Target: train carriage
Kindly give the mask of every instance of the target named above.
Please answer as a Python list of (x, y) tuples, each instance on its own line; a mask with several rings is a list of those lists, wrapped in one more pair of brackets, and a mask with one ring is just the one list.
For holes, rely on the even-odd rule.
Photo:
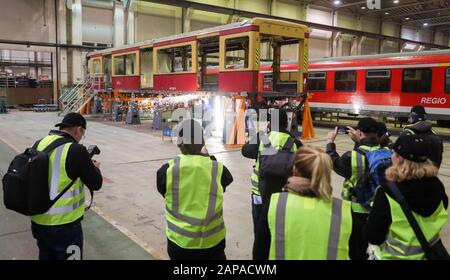
[[(309, 61), (307, 85), (307, 93), (311, 96), (310, 103), (313, 112), (343, 112), (353, 114), (377, 114), (385, 116), (394, 116), (399, 117), (406, 116), (412, 106), (417, 105), (423, 105), (431, 118), (448, 125), (450, 118), (450, 50), (440, 50), (406, 53), (393, 53), (389, 54), (313, 59)], [(291, 80), (290, 75), (296, 74), (296, 65), (286, 60), (281, 67), (281, 72), (284, 80)], [(262, 65), (261, 73), (263, 82), (262, 87), (266, 90), (271, 90), (271, 81), (263, 78), (272, 76), (271, 68)]]
[[(284, 92), (291, 96), (298, 95), (303, 92), (304, 78), (307, 72), (309, 28), (301, 25), (284, 21), (260, 18), (255, 18), (246, 21), (205, 29), (138, 43), (121, 48), (109, 49), (87, 54), (89, 77), (102, 76), (103, 89), (123, 93), (153, 93), (170, 92), (174, 93), (213, 92), (230, 95), (243, 93), (256, 94), (263, 92), (260, 72), (261, 52), (268, 53), (272, 66), (273, 78), (271, 91), (282, 98)], [(279, 79), (281, 73), (282, 47), (294, 45), (297, 58), (296, 63), (296, 73), (297, 77), (288, 90), (280, 86)]]
[(310, 62), (309, 83), (309, 91), (312, 96), (310, 105), (314, 108), (338, 110), (356, 114), (372, 113), (376, 112), (383, 115), (405, 116), (413, 105), (424, 105), (431, 118), (442, 120), (450, 120), (450, 50), (442, 51), (429, 51), (414, 53), (408, 53), (377, 55), (317, 60)]

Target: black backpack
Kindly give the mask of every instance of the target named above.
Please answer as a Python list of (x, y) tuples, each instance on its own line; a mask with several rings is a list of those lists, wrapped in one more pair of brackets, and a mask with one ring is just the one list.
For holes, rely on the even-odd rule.
[(280, 192), (282, 191), (282, 187), (286, 184), (288, 177), (291, 176), (294, 159), (294, 154), (292, 151), (293, 145), (295, 144), (294, 140), (291, 136), (280, 150), (275, 149), (267, 139), (263, 149), (259, 154), (259, 179), (258, 186), (262, 199), (263, 203), (267, 203), (273, 193)]
[(292, 151), (293, 146), (295, 143), (293, 138), (289, 136), (289, 138), (284, 145), (280, 150), (278, 150), (272, 146), (270, 142), (262, 144), (265, 146), (259, 155), (259, 174), (260, 178), (280, 177), (284, 178), (288, 178), (292, 172), (292, 168), (294, 159), (294, 154)]
[(40, 141), (39, 141), (31, 148), (27, 148), (24, 153), (17, 155), (12, 161), (7, 172), (2, 179), (3, 187), (3, 197), (6, 208), (28, 216), (46, 213), (63, 194), (73, 185), (75, 181), (73, 181), (60, 193), (52, 200), (50, 199), (48, 171), (49, 169), (49, 153), (60, 146), (74, 141), (67, 138), (59, 138), (49, 145), (42, 151), (37, 151), (37, 147)]

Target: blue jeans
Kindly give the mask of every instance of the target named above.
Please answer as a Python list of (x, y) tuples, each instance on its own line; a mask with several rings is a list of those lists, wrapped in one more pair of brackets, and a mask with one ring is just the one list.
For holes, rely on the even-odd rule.
[(54, 226), (49, 226), (39, 225), (32, 222), (31, 228), (33, 236), (37, 241), (37, 245), (39, 249), (39, 260), (53, 260), (82, 259), (83, 251), (83, 233), (81, 224), (81, 220), (69, 224)]

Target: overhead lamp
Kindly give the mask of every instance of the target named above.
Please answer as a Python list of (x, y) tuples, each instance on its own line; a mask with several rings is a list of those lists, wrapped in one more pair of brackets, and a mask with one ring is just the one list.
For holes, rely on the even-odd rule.
[(410, 17), (406, 17), (405, 20), (410, 20)]
[(334, 3), (334, 5), (340, 5), (341, 3), (341, 1), (340, 0), (336, 0), (332, 3)]
[(361, 9), (364, 10), (366, 9), (366, 6), (361, 6)]
[(423, 23), (423, 26), (428, 26), (430, 24), (428, 23)]
[(385, 12), (385, 15), (389, 15), (389, 12)]
[(399, 2), (399, 0), (394, 0), (393, 2), (394, 4), (398, 4)]

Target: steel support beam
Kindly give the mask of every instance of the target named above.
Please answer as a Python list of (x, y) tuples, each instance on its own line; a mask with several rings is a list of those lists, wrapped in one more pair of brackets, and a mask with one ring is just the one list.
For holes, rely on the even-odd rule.
[(450, 48), (445, 45), (439, 45), (411, 40), (390, 36), (368, 32), (333, 26), (298, 20), (289, 18), (270, 15), (248, 11), (244, 11), (232, 8), (224, 7), (182, 0), (143, 0), (143, 1), (179, 7), (190, 8), (198, 10), (206, 11), (223, 14), (232, 15), (234, 14), (249, 18), (258, 17), (262, 17), (283, 20), (306, 25), (312, 28), (329, 31), (340, 32), (344, 34), (350, 34), (360, 36), (365, 36), (371, 38), (388, 40), (398, 42), (406, 42), (416, 44), (421, 44), (431, 48)]
[(89, 46), (84, 45), (64, 44), (59, 44), (48, 42), (25, 41), (11, 40), (4, 39), (0, 39), (0, 44), (8, 44), (17, 45), (34, 46), (47, 47), (51, 47), (56, 48), (54, 47), (62, 48), (73, 49), (94, 50), (105, 49), (105, 47)]

